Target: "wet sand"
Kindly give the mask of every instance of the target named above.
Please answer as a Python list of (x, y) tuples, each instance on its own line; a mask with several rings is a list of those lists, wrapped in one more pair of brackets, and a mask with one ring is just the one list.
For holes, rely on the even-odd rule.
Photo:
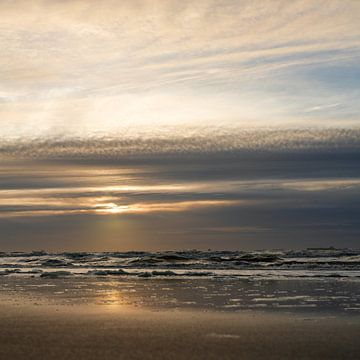
[(64, 307), (24, 306), (10, 307), (5, 306), (0, 309), (0, 359), (24, 359), (166, 359), (357, 359), (360, 351), (358, 336), (360, 332), (360, 322), (349, 318), (308, 318), (300, 316), (255, 313), (251, 314), (190, 311), (149, 311), (138, 309), (129, 309), (115, 310), (105, 307), (96, 308), (87, 306)]
[[(0, 295), (0, 359), (20, 360), (37, 359), (101, 360), (114, 359), (323, 359), (357, 359), (360, 352), (360, 318), (358, 314), (330, 311), (296, 311), (293, 307), (278, 310), (256, 309), (233, 310), (226, 307), (222, 310), (207, 305), (209, 292), (205, 292), (196, 307), (185, 307), (184, 303), (175, 303), (174, 299), (179, 299), (185, 287), (176, 281), (174, 286), (169, 280), (129, 283), (102, 279), (92, 281), (55, 279), (14, 279), (8, 278), (3, 280)], [(197, 287), (212, 289), (214, 297), (221, 292), (213, 289), (214, 282), (199, 282), (193, 279), (194, 295)], [(160, 295), (147, 303), (142, 300), (147, 297), (152, 298), (155, 294)], [(126, 292), (120, 293), (119, 288)]]

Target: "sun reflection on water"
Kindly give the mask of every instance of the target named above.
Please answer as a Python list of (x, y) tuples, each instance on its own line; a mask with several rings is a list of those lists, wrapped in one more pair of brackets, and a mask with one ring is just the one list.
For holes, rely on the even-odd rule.
[(123, 307), (127, 305), (128, 305), (128, 303), (122, 293), (118, 290), (104, 290), (106, 291), (101, 291), (97, 292), (97, 296), (96, 296), (98, 305), (99, 304), (104, 305), (112, 307)]

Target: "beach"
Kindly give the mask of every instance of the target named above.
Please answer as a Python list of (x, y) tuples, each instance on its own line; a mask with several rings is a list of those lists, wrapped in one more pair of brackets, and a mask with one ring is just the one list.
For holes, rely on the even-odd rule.
[(360, 329), (360, 322), (353, 319), (337, 318), (305, 317), (286, 315), (223, 313), (218, 313), (195, 311), (159, 311), (149, 312), (141, 310), (112, 311), (108, 309), (50, 308), (34, 307), (11, 309), (2, 307), (0, 313), (1, 328), (0, 333), (1, 344), (0, 355), (2, 359), (230, 359), (309, 359), (356, 359), (360, 349), (357, 339)]
[[(360, 349), (358, 335), (360, 331), (360, 317), (357, 310), (349, 306), (347, 311), (339, 307), (307, 306), (302, 295), (262, 302), (253, 294), (254, 306), (246, 305), (240, 297), (236, 302), (230, 289), (226, 295), (220, 281), (197, 279), (186, 280), (186, 286), (192, 286), (193, 304), (181, 297), (185, 288), (183, 281), (171, 279), (120, 279), (115, 277), (77, 278), (25, 278), (10, 276), (0, 278), (0, 359), (198, 359), (357, 359)], [(271, 288), (283, 294), (285, 288), (294, 288), (294, 283), (270, 282)], [(258, 288), (264, 299), (272, 297), (264, 282), (256, 282), (251, 286)], [(341, 282), (323, 286), (331, 291), (345, 292)], [(236, 284), (239, 294), (242, 290), (252, 293), (254, 288), (245, 288), (246, 283), (239, 280)], [(316, 289), (320, 283), (316, 282), (301, 287), (299, 279), (297, 289)], [(358, 286), (355, 282), (350, 293), (357, 295)], [(215, 302), (221, 292), (225, 297)], [(231, 282), (225, 285), (230, 288)]]

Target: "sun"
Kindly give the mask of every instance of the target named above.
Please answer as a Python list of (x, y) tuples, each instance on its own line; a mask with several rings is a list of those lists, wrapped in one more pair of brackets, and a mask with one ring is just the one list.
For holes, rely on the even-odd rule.
[(108, 203), (104, 204), (95, 204), (96, 212), (100, 213), (109, 214), (118, 214), (123, 213), (129, 211), (130, 207), (127, 205), (118, 205), (114, 203)]

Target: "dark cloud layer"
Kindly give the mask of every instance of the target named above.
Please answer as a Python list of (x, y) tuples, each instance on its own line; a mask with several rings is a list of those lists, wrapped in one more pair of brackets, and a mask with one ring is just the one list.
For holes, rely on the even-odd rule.
[(337, 154), (360, 153), (360, 129), (355, 128), (303, 129), (254, 129), (244, 130), (236, 128), (219, 127), (203, 128), (196, 127), (188, 130), (182, 135), (177, 134), (177, 128), (173, 129), (173, 136), (170, 127), (167, 136), (156, 135), (152, 137), (139, 135), (138, 137), (128, 138), (119, 134), (115, 136), (75, 138), (69, 136), (50, 138), (32, 139), (6, 138), (0, 139), (0, 159), (43, 159), (105, 160), (109, 161), (114, 160), (126, 161), (130, 158), (134, 160), (146, 159), (151, 161), (154, 157), (157, 161), (162, 159), (184, 157), (191, 161), (192, 158), (207, 155), (211, 155), (216, 157), (224, 155), (228, 156), (245, 154), (254, 156), (258, 153), (279, 154), (295, 153), (314, 154), (320, 153), (327, 154)]
[[(18, 149), (16, 160), (3, 160), (0, 175), (0, 245), (2, 249), (99, 250), (209, 248), (226, 249), (325, 246), (359, 247), (360, 226), (358, 220), (360, 213), (360, 155), (355, 131), (342, 141), (337, 141), (336, 146), (327, 140), (320, 148), (312, 142), (296, 147), (254, 150), (237, 149), (232, 151), (201, 151), (151, 154), (121, 155), (115, 152), (110, 157), (82, 151), (84, 145), (78, 145), (75, 156), (52, 158), (58, 152), (58, 147), (47, 144), (48, 159), (40, 159), (31, 152), (28, 160), (21, 160)], [(42, 152), (40, 143), (38, 149), (32, 144), (34, 151)], [(92, 143), (95, 152), (97, 143)]]

